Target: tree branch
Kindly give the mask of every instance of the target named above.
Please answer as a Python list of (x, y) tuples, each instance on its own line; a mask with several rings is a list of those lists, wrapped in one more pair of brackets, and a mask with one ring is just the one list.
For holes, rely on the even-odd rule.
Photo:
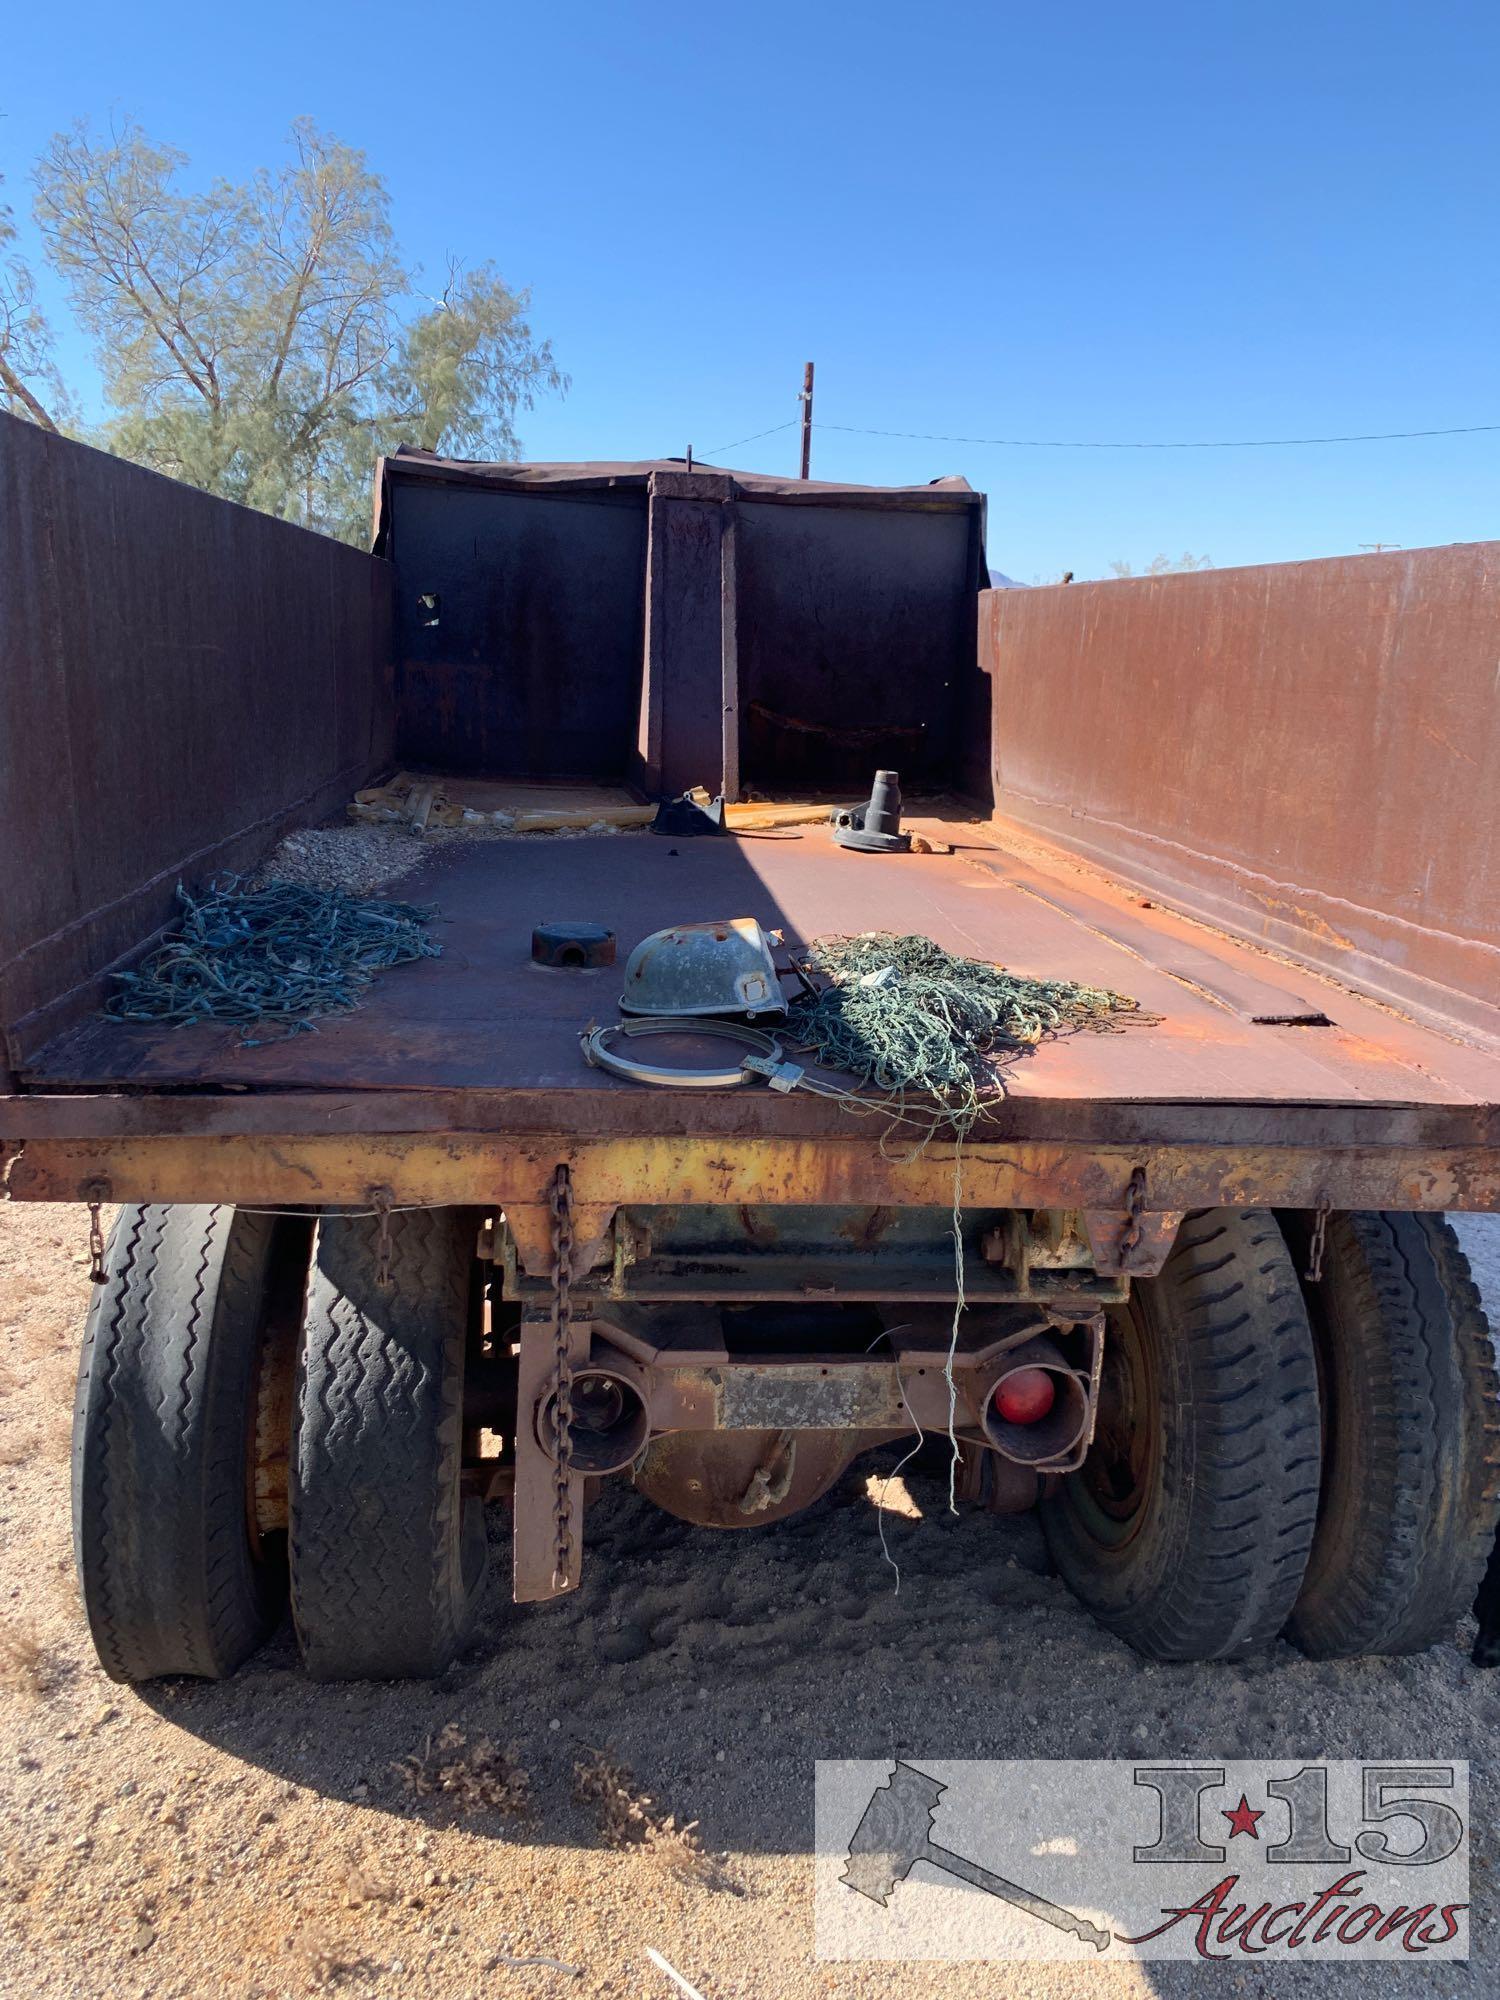
[(30, 418), (40, 427), (60, 436), (59, 427), (27, 385), (8, 363), (4, 352), (0, 352), (0, 390), (23, 407)]

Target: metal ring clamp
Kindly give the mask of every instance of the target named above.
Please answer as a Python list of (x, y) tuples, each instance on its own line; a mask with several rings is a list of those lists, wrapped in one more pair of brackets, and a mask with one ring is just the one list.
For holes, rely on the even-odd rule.
[(731, 1069), (681, 1068), (631, 1059), (609, 1046), (609, 1039), (669, 1034), (703, 1036), (737, 1042), (755, 1057), (779, 1059), (783, 1051), (775, 1036), (742, 1023), (712, 1019), (645, 1016), (586, 1029), (580, 1037), (585, 1060), (591, 1065), (636, 1083), (696, 1089), (726, 1089), (764, 1078), (766, 1071), (748, 1068), (748, 1059)]

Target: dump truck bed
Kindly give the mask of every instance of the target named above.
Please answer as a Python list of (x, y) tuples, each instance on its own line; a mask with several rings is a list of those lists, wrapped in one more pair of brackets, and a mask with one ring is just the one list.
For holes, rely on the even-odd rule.
[[(914, 829), (953, 852), (886, 857), (845, 852), (817, 825), (743, 837), (672, 839), (642, 834), (442, 841), (394, 893), (433, 906), (442, 955), (382, 974), (358, 1012), (321, 1021), (316, 1032), (246, 1047), (238, 1030), (213, 1024), (165, 1028), (89, 1017), (23, 1058), (23, 1089), (51, 1100), (19, 1118), (33, 1132), (57, 1118), (74, 1134), (153, 1122), (120, 1114), (120, 1098), (159, 1095), (159, 1127), (201, 1124), (208, 1094), (214, 1131), (409, 1127), (418, 1104), (457, 1125), (572, 1135), (729, 1130), (741, 1135), (845, 1138), (866, 1130), (833, 1103), (747, 1087), (712, 1110), (702, 1094), (642, 1089), (585, 1066), (578, 1042), (586, 1023), (615, 1019), (625, 954), (653, 929), (702, 918), (752, 915), (795, 947), (832, 932), (920, 931), (948, 948), (1038, 977), (1082, 980), (1131, 995), (1144, 1013), (1115, 1033), (1083, 1032), (1051, 1039), (1004, 1070), (1006, 1095), (983, 1129), (1020, 1137), (1118, 1137), (1256, 1146), (1280, 1139), (1353, 1147), (1493, 1148), (1500, 1133), (1500, 1051), (1426, 1027), (1316, 974), (1175, 913), (1027, 835), (956, 815), (919, 818)], [(618, 934), (620, 964), (595, 971), (542, 969), (529, 956), (533, 925), (570, 917), (604, 922)], [(59, 1097), (97, 1092), (96, 1116)]]
[[(402, 456), (383, 468), (379, 557), (344, 548), (0, 416), (0, 569), (0, 816), (18, 856), (0, 906), (0, 1119), (12, 1195), (67, 1200), (473, 1203), (542, 1215), (557, 1166), (570, 1165), (578, 1203), (952, 1204), (952, 1140), (907, 1159), (878, 1119), (756, 1085), (716, 1094), (634, 1086), (585, 1067), (578, 1031), (615, 1016), (621, 971), (542, 971), (529, 958), (533, 925), (573, 917), (609, 925), (623, 955), (651, 930), (693, 919), (753, 916), (798, 944), (829, 933), (892, 929), (1035, 975), (1102, 983), (1133, 996), (1152, 1020), (1051, 1040), (1006, 1070), (1005, 1093), (964, 1147), (965, 1196), (982, 1205), (1163, 1214), (1189, 1207), (1500, 1208), (1500, 862), (1493, 682), (1500, 544), (1041, 590), (984, 590), (984, 499), (959, 480), (913, 489), (846, 488), (670, 465), (497, 468)], [(924, 822), (951, 854), (843, 853), (817, 824), (705, 840), (633, 835), (437, 841), (395, 893), (435, 904), (442, 956), (387, 972), (355, 1013), (253, 1048), (231, 1027), (154, 1028), (103, 1019), (110, 971), (132, 964), (173, 919), (175, 887), (258, 866), (286, 832), (340, 815), (357, 792), (403, 767), (485, 781), (855, 800), (877, 769), (900, 769), (910, 794), (972, 802)]]

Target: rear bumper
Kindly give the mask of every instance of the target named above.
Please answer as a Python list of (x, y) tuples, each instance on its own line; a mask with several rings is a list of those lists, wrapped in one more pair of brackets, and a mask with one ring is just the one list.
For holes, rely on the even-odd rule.
[[(881, 1149), (878, 1131), (847, 1138), (752, 1137), (711, 1131), (700, 1135), (423, 1132), (277, 1133), (271, 1131), (23, 1137), (7, 1141), (6, 1193), (14, 1200), (227, 1201), (250, 1205), (362, 1206), (378, 1191), (396, 1203), (544, 1208), (557, 1165), (568, 1164), (580, 1210), (580, 1232), (622, 1203), (747, 1205), (830, 1204), (930, 1205), (952, 1202), (956, 1153), (951, 1141), (935, 1141), (914, 1158)], [(964, 1204), (996, 1208), (1118, 1210), (1133, 1175), (1143, 1171), (1147, 1213), (1221, 1206), (1409, 1210), (1500, 1210), (1500, 1143), (1338, 1144), (1299, 1139), (1255, 1144), (971, 1138), (961, 1149)], [(12, 1100), (7, 1123), (25, 1125), (25, 1100)]]

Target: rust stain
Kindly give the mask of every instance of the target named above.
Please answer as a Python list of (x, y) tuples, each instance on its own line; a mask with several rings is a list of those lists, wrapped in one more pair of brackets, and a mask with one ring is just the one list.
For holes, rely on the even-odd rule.
[(865, 1213), (849, 1218), (839, 1226), (838, 1232), (860, 1248), (870, 1249), (874, 1247), (898, 1219), (898, 1211), (893, 1208), (877, 1206)]
[(1420, 733), (1430, 741), (1452, 756), (1473, 766), (1477, 766), (1478, 760), (1468, 751), (1461, 746), (1452, 742), (1445, 735), (1429, 722), (1425, 720), (1419, 720), (1417, 725)]
[[(171, 1136), (109, 1140), (32, 1140), (11, 1166), (9, 1192), (12, 1199), (81, 1201), (102, 1177), (119, 1200), (359, 1205), (373, 1183), (389, 1186), (397, 1203), (543, 1209), (559, 1160), (570, 1165), (578, 1204), (606, 1211), (619, 1205), (722, 1204), (750, 1210), (789, 1204), (863, 1206), (891, 1217), (904, 1207), (946, 1205), (952, 1198), (953, 1148), (936, 1142), (915, 1159), (888, 1159), (875, 1141), (747, 1138), (729, 1160), (716, 1142), (641, 1137), (583, 1140), (544, 1134), (509, 1140), (488, 1135), (441, 1140), (419, 1134), (284, 1138), (271, 1149), (255, 1138)], [(1135, 1167), (1146, 1168), (1152, 1211), (1242, 1205), (1351, 1208), (1500, 1209), (1500, 1142), (1454, 1146), (1283, 1144), (1100, 1144), (1081, 1139), (965, 1145), (965, 1200), (977, 1208), (1110, 1208)]]
[(1269, 912), (1291, 920), (1299, 929), (1310, 932), (1324, 943), (1342, 951), (1354, 952), (1358, 949), (1355, 941), (1337, 930), (1319, 913), (1303, 905), (1262, 894), (1256, 897)]

